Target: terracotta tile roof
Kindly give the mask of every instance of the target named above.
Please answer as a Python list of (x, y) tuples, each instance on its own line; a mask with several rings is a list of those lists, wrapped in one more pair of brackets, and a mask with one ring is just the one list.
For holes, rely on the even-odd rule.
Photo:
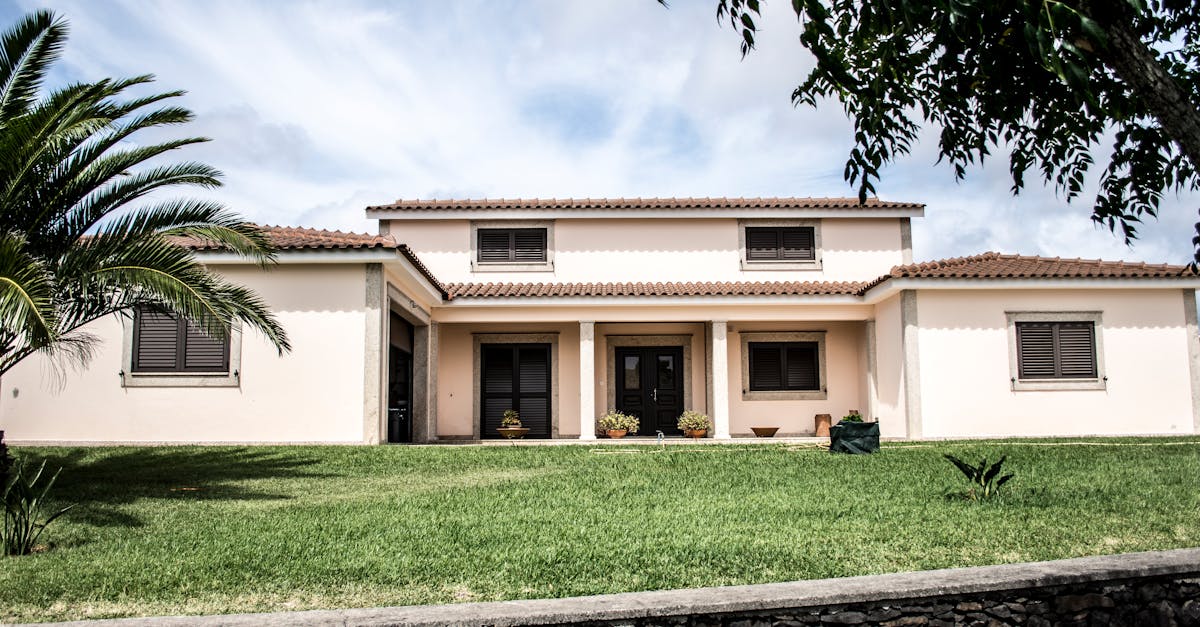
[[(408, 259), (421, 275), (433, 285), (445, 298), (448, 294), (446, 288), (428, 269), (408, 245), (396, 242), (389, 236), (377, 235), (309, 228), (265, 225), (258, 228), (265, 232), (275, 247), (281, 251), (300, 250), (355, 250), (386, 249), (395, 250)], [(214, 242), (197, 238), (175, 238), (180, 244), (198, 251), (213, 251), (222, 250), (223, 246)]]
[(1053, 258), (1034, 256), (1008, 255), (995, 252), (988, 252), (978, 255), (925, 262), (895, 267), (887, 274), (868, 284), (867, 289), (892, 278), (1002, 279), (1128, 279), (1196, 277), (1186, 265), (1152, 264), (1133, 262)]
[[(398, 244), (391, 238), (386, 236), (308, 228), (265, 225), (260, 227), (268, 236), (272, 243), (280, 250), (315, 249), (357, 249), (396, 248)], [(217, 243), (196, 238), (178, 238), (179, 243), (195, 250), (219, 250), (223, 247)]]
[(557, 297), (595, 297), (606, 296), (629, 297), (686, 296), (770, 296), (793, 295), (856, 295), (867, 285), (860, 282), (685, 282), (631, 283), (490, 283), (453, 283), (446, 285), (450, 298)]
[(549, 210), (571, 210), (604, 209), (627, 210), (663, 209), (751, 209), (756, 208), (783, 209), (922, 209), (924, 205), (919, 203), (883, 201), (870, 197), (865, 204), (860, 204), (857, 198), (823, 198), (801, 197), (747, 198), (701, 198), (627, 198), (503, 199), (481, 199), (437, 200), (402, 199), (390, 204), (367, 207), (367, 211), (397, 211), (526, 209)]

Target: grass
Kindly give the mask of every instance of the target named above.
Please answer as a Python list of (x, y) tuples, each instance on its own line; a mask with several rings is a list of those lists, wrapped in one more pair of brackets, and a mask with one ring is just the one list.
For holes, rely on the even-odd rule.
[[(0, 622), (416, 604), (581, 595), (626, 591), (753, 583), (1035, 560), (1200, 545), (1200, 439), (1105, 440), (1102, 447), (1069, 442), (1002, 441), (887, 445), (874, 456), (833, 456), (824, 451), (778, 445), (631, 447), (637, 453), (596, 452), (587, 447), (222, 447), (19, 449), (16, 454), (64, 466), (55, 494), (79, 506), (43, 535), (48, 550), (31, 556), (0, 559)], [(974, 461), (1009, 454), (1005, 469), (1018, 473), (998, 500), (973, 503), (959, 497), (966, 485), (942, 453)]]

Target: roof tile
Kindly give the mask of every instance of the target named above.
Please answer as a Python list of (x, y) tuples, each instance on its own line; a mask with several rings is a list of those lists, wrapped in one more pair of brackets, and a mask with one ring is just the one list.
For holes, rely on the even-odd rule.
[(490, 283), (452, 283), (447, 285), (450, 299), (463, 298), (554, 297), (591, 297), (606, 296), (629, 297), (695, 296), (762, 296), (801, 295), (854, 295), (860, 292), (866, 284), (859, 282), (695, 282), (615, 283)]
[(856, 198), (814, 198), (810, 197), (750, 198), (690, 198), (609, 198), (521, 199), (450, 199), (440, 200), (400, 199), (394, 203), (368, 207), (366, 211), (492, 210), (507, 209), (574, 210), (614, 209), (619, 210), (674, 209), (758, 209), (920, 209), (925, 206), (920, 203), (883, 201), (871, 197), (863, 204)]

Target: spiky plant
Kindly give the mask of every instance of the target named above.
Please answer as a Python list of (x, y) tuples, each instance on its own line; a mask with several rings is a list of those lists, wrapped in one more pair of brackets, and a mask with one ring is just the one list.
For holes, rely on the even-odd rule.
[(133, 96), (128, 93), (153, 81), (152, 75), (71, 84), (45, 92), (42, 87), (49, 68), (60, 56), (67, 37), (66, 21), (45, 10), (27, 15), (0, 36), (0, 376), (32, 353), (60, 354), (83, 363), (90, 355), (97, 339), (80, 328), (106, 315), (131, 311), (137, 305), (151, 305), (182, 315), (216, 337), (223, 337), (237, 319), (258, 330), (282, 353), (290, 348), (286, 334), (257, 294), (207, 271), (179, 241), (183, 238), (203, 238), (265, 266), (274, 260), (271, 244), (260, 230), (217, 202), (182, 198), (161, 198), (158, 193), (176, 186), (218, 187), (220, 172), (197, 162), (164, 163), (166, 153), (207, 139), (189, 137), (154, 143), (129, 140), (139, 131), (183, 124), (194, 118), (188, 109), (163, 103), (184, 93), (179, 91)]
[(1002, 467), (1007, 457), (1003, 456), (993, 464), (989, 464), (987, 459), (983, 458), (977, 465), (972, 465), (948, 453), (943, 456), (957, 467), (971, 484), (966, 495), (973, 500), (986, 499), (996, 495), (1004, 484), (1013, 478), (1013, 473), (1000, 475)]

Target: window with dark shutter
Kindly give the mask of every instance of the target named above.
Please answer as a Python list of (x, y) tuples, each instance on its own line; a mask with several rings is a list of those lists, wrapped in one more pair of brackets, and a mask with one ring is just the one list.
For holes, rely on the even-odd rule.
[(1019, 379), (1089, 379), (1097, 377), (1095, 338), (1095, 324), (1091, 322), (1016, 322)]
[(746, 227), (746, 261), (815, 261), (815, 227)]
[(497, 229), (477, 229), (478, 263), (541, 263), (547, 261), (547, 231), (543, 228)]
[(496, 438), (500, 436), (496, 429), (500, 427), (504, 411), (511, 409), (518, 411), (522, 426), (530, 429), (529, 437), (551, 437), (551, 417), (550, 404), (552, 394), (550, 344), (485, 344), (480, 347), (481, 363), (481, 438)]
[(182, 318), (171, 313), (147, 307), (139, 307), (134, 314), (133, 356), (131, 368), (134, 373), (224, 373), (229, 371), (230, 342), (228, 337), (214, 338)]
[(752, 342), (748, 344), (749, 354), (750, 391), (814, 391), (820, 389), (820, 382), (818, 358), (818, 346), (816, 342), (771, 342), (767, 343)]

